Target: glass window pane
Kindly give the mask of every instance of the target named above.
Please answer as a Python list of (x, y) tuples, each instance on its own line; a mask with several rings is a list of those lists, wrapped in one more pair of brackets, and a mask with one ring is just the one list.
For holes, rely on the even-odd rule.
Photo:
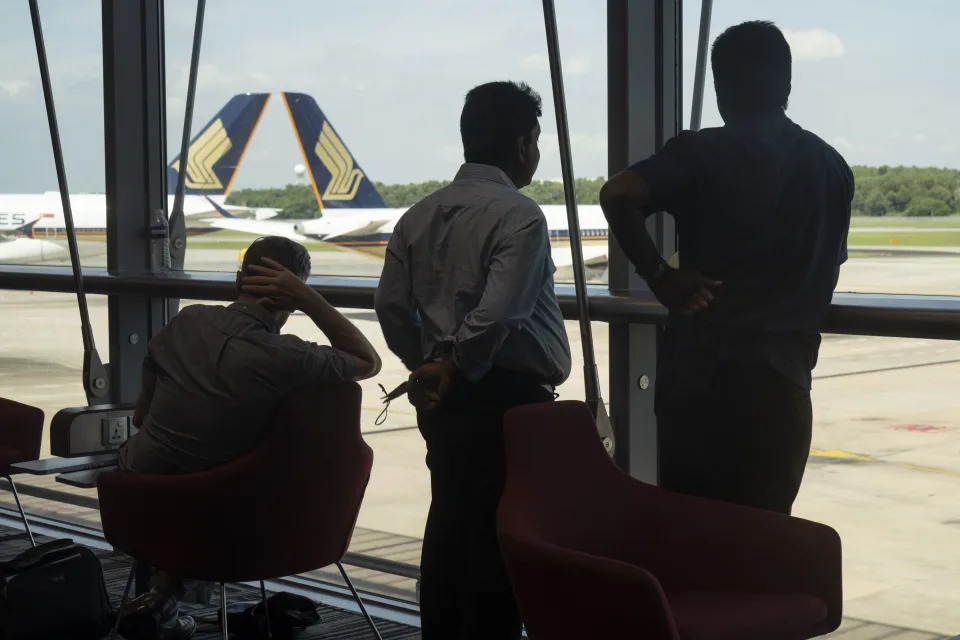
[[(18, 2), (5, 5), (0, 31), (0, 113), (4, 121), (0, 131), (0, 148), (5, 149), (0, 166), (0, 264), (70, 264), (64, 235), (65, 227), (28, 4)], [(67, 3), (40, 2), (40, 11), (74, 218), (81, 240), (79, 244), (84, 264), (105, 263), (105, 229), (102, 52), (100, 3), (96, 0), (79, 0)]]
[[(462, 160), (458, 120), (465, 92), (479, 83), (500, 78), (528, 81), (543, 97), (540, 182), (526, 191), (545, 206), (557, 250), (558, 280), (572, 281), (554, 111), (541, 7), (537, 1), (458, 4), (420, 2), (415, 12), (407, 5), (368, 0), (338, 6), (305, 2), (282, 11), (258, 3), (208, 5), (192, 130), (197, 152), (215, 137), (222, 142), (215, 154), (188, 156), (196, 169), (187, 171), (189, 240), (185, 269), (235, 270), (239, 252), (255, 235), (294, 234), (311, 249), (315, 274), (379, 276), (384, 248), (395, 221), (409, 205), (453, 177)], [(606, 16), (602, 5), (568, 1), (557, 5), (576, 176), (591, 180), (606, 175)], [(193, 3), (178, 3), (166, 7), (169, 142), (171, 159), (179, 152), (194, 15)], [(594, 279), (605, 282), (606, 224), (595, 205), (601, 179), (581, 184), (581, 213)], [(236, 38), (252, 22), (258, 24), (258, 38), (246, 42)], [(270, 94), (265, 106), (257, 95), (233, 98), (247, 92)], [(463, 25), (470, 24), (469, 38), (463, 37)], [(326, 25), (319, 39), (316, 25)]]
[[(953, 112), (960, 96), (950, 70), (959, 53), (951, 27), (960, 19), (960, 5), (932, 0), (909, 3), (837, 3), (821, 0), (805, 3), (762, 3), (751, 0), (714, 2), (710, 43), (726, 28), (746, 20), (770, 19), (783, 29), (793, 51), (793, 79), (787, 116), (833, 145), (853, 168), (857, 184), (849, 242), (850, 260), (842, 269), (838, 291), (932, 295), (960, 295), (960, 125)], [(684, 123), (689, 123), (701, 4), (689, 1), (684, 17)], [(711, 71), (707, 68), (702, 126), (710, 127), (722, 125), (716, 105)]]
[(953, 635), (960, 626), (953, 575), (946, 569), (960, 561), (957, 545), (956, 495), (960, 494), (960, 466), (957, 462), (960, 438), (955, 388), (960, 369), (960, 343), (943, 341), (825, 335), (819, 364), (814, 373), (814, 425), (812, 451), (793, 514), (831, 525), (843, 539), (845, 617), (874, 624), (922, 630), (932, 638)]
[[(793, 86), (787, 116), (833, 145), (854, 168), (857, 184), (848, 263), (841, 270), (839, 291), (960, 295), (960, 201), (953, 192), (960, 184), (957, 125), (952, 109), (960, 97), (950, 79), (950, 63), (959, 53), (950, 29), (960, 16), (960, 6), (929, 0), (913, 3), (766, 3), (732, 0), (714, 3), (710, 43), (727, 27), (750, 19), (771, 19), (785, 32), (793, 53)], [(794, 514), (836, 527), (844, 542), (844, 628), (871, 637), (941, 637), (954, 634), (960, 624), (950, 579), (941, 568), (955, 561), (953, 498), (960, 486), (960, 467), (955, 463), (960, 436), (953, 391), (960, 346), (956, 342), (826, 335), (814, 375), (814, 424), (812, 450)], [(688, 2), (684, 18), (684, 122), (689, 121), (701, 3)], [(708, 66), (702, 126), (721, 126)], [(937, 216), (921, 215), (920, 203)]]
[[(54, 415), (63, 408), (87, 406), (82, 380), (83, 350), (76, 296), (71, 293), (0, 290), (0, 314), (7, 330), (0, 333), (0, 396), (40, 408), (45, 412), (41, 457), (50, 457), (50, 423)], [(86, 492), (55, 482), (54, 476), (30, 476), (21, 474), (16, 477), (27, 509), (39, 513), (99, 527), (99, 513), (93, 510), (30, 496), (32, 487), (92, 497), (91, 491)], [(88, 306), (96, 345), (103, 361), (108, 360), (109, 348), (107, 298), (103, 296), (88, 296)], [(4, 491), (0, 493), (0, 505), (15, 506), (12, 495)]]

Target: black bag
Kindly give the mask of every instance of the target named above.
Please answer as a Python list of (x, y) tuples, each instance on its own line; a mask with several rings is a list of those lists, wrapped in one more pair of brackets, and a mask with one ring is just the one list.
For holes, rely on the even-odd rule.
[[(279, 592), (266, 598), (270, 621), (271, 635), (276, 640), (292, 639), (296, 633), (320, 622), (321, 618), (317, 610), (317, 604), (310, 599), (286, 592)], [(232, 636), (242, 640), (266, 638), (266, 618), (262, 602), (244, 602), (228, 605), (227, 615), (228, 629)], [(221, 615), (218, 610), (218, 622), (222, 629)]]
[(0, 625), (4, 640), (92, 640), (101, 638), (111, 631), (114, 615), (107, 593), (100, 561), (92, 551), (67, 539), (59, 539), (32, 548), (0, 566)]

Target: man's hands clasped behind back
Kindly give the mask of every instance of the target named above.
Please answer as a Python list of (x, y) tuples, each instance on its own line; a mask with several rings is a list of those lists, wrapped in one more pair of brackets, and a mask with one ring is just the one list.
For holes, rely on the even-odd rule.
[(451, 357), (443, 361), (426, 363), (410, 374), (407, 392), (411, 404), (419, 411), (427, 411), (441, 406), (453, 387), (456, 378), (460, 371)]

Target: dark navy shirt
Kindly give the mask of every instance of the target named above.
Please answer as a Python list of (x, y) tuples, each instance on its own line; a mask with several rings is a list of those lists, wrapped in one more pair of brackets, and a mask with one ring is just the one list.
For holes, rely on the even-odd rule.
[(837, 283), (840, 266), (845, 260), (854, 184), (852, 172), (840, 154), (828, 144), (782, 115), (682, 134), (666, 143), (660, 152), (630, 168), (642, 175), (651, 192), (651, 211), (665, 210), (674, 216), (678, 227), (680, 267), (694, 269), (723, 283), (715, 293), (715, 301), (708, 310), (689, 317), (671, 316), (662, 347), (658, 386), (679, 388), (707, 381), (714, 367), (726, 360), (773, 368), (800, 386), (809, 389), (820, 343), (819, 333)]

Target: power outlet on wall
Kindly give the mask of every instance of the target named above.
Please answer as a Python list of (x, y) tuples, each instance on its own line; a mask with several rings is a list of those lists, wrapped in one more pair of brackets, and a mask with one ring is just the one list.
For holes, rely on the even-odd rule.
[(128, 430), (129, 416), (104, 418), (101, 420), (102, 428), (102, 445), (118, 445), (123, 443), (128, 437)]

